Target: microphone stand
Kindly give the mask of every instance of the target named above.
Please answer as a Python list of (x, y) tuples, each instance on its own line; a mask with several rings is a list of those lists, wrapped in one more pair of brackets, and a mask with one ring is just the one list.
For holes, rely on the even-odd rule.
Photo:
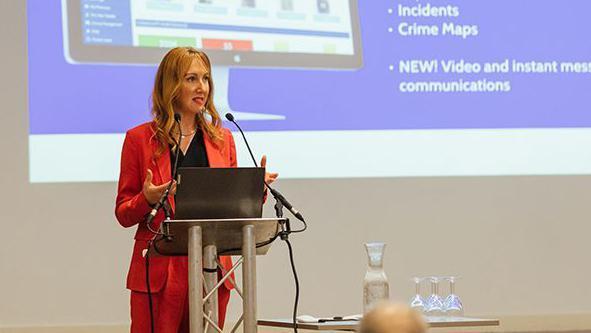
[(177, 176), (178, 170), (178, 159), (180, 152), (180, 145), (182, 137), (181, 128), (180, 122), (181, 118), (180, 114), (176, 113), (174, 115), (174, 119), (178, 126), (179, 130), (179, 135), (176, 146), (175, 153), (175, 158), (173, 168), (173, 172), (172, 176), (171, 181), (150, 213), (146, 219), (146, 223), (149, 230), (153, 233), (157, 235), (162, 235), (167, 236), (158, 231), (151, 228), (151, 223), (156, 215), (160, 208), (164, 207), (165, 215), (165, 220), (170, 220), (171, 214), (169, 207), (164, 204), (168, 197), (174, 181)]
[[(276, 213), (277, 217), (283, 217), (282, 208), (284, 207), (288, 209), (297, 219), (303, 222), (304, 228), (300, 230), (292, 231), (293, 232), (301, 232), (306, 230), (307, 226), (305, 220), (300, 212), (294, 208), (284, 196), (278, 191), (265, 182), (264, 184), (266, 188), (270, 191), (272, 195), (278, 203), (276, 203), (275, 208)], [(258, 168), (258, 165), (250, 147), (243, 131), (236, 121), (231, 113), (226, 113), (225, 115), (226, 119), (232, 122), (239, 130), (247, 147), (248, 150), (254, 165)]]
[[(297, 322), (297, 311), (299, 300), (299, 281), (294, 263), (293, 250), (288, 236), (293, 232), (302, 232), (307, 229), (307, 225), (303, 217), (287, 200), (280, 192), (274, 189), (264, 181), (264, 184), (271, 193), (276, 201), (274, 207), (277, 218), (283, 218), (283, 207), (287, 208), (292, 214), (304, 224), (304, 226), (301, 230), (292, 231), (290, 226), (289, 219), (286, 219), (285, 224), (280, 222), (281, 226), (281, 230), (279, 233), (280, 238), (287, 243), (291, 267), (294, 278), (296, 293), (295, 291), (294, 309), (293, 307), (292, 320), (294, 333), (298, 333)], [(247, 147), (253, 162), (256, 167), (258, 167), (258, 163), (256, 161), (244, 133), (241, 128), (237, 123), (231, 113), (226, 113), (225, 117), (235, 125), (239, 130)]]
[(181, 132), (180, 122), (181, 116), (177, 113), (174, 114), (174, 119), (178, 126), (179, 130), (179, 136), (176, 147), (175, 158), (172, 178), (169, 184), (154, 207), (146, 219), (147, 228), (153, 233), (155, 234), (154, 238), (149, 240), (147, 250), (145, 256), (145, 268), (146, 286), (148, 297), (150, 316), (150, 332), (155, 333), (155, 327), (153, 311), (153, 305), (152, 294), (150, 286), (149, 264), (150, 250), (155, 237), (158, 235), (164, 236), (168, 241), (170, 236), (166, 233), (162, 233), (151, 228), (151, 223), (160, 208), (164, 208), (166, 220), (170, 220), (171, 216), (170, 208), (165, 203), (173, 183), (177, 175), (178, 157), (180, 152)]

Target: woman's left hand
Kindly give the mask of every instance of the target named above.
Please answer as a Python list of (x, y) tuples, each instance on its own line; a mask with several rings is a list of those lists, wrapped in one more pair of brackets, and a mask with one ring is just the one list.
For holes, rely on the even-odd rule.
[[(278, 177), (278, 173), (275, 173), (265, 172), (265, 176), (264, 179), (265, 183), (269, 185), (273, 183), (277, 178)], [(260, 165), (261, 167), (266, 168), (266, 155), (263, 155), (261, 160)]]

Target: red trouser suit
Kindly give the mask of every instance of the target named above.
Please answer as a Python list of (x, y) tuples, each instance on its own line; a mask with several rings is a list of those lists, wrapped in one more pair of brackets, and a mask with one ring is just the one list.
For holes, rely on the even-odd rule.
[[(158, 157), (156, 153), (158, 147), (154, 132), (155, 124), (152, 122), (143, 124), (128, 131), (123, 145), (115, 213), (118, 221), (124, 227), (131, 227), (137, 225), (134, 248), (127, 280), (127, 288), (131, 290), (131, 333), (150, 332), (150, 316), (146, 283), (145, 260), (142, 254), (148, 242), (154, 236), (147, 228), (144, 222), (145, 217), (151, 209), (142, 192), (143, 183), (149, 168), (153, 174), (153, 183), (157, 185), (171, 181), (170, 151), (166, 150)], [(152, 295), (156, 333), (181, 332), (188, 332), (188, 277), (187, 257), (172, 257), (152, 256), (149, 261), (150, 288)], [(204, 132), (204, 140), (210, 167), (237, 167), (237, 162), (234, 140), (229, 130), (223, 129), (223, 145), (219, 148)], [(232, 286), (228, 279), (218, 291), (219, 319), (220, 327), (224, 324), (226, 310)], [(226, 256), (219, 257), (222, 265), (227, 271), (232, 267), (231, 258)], [(158, 228), (165, 217), (161, 210), (153, 221), (153, 228)], [(169, 197), (169, 203), (174, 213), (175, 203)]]

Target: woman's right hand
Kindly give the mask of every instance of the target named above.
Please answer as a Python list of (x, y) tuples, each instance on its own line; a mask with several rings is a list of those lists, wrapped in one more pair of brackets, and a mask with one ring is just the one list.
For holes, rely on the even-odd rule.
[[(154, 185), (152, 182), (153, 176), (152, 171), (148, 168), (146, 177), (144, 181), (143, 186), (142, 192), (144, 196), (150, 205), (156, 204), (163, 194), (167, 187), (170, 183), (170, 181), (161, 185)], [(176, 182), (174, 182), (169, 192), (169, 195), (174, 195), (176, 192)]]

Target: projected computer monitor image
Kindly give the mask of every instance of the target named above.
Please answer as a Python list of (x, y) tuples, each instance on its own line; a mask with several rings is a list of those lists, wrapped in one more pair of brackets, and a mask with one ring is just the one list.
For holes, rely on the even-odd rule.
[[(129, 0), (123, 1), (63, 0), (64, 40), (64, 53), (68, 62), (75, 64), (95, 63), (114, 64), (157, 64), (168, 49), (177, 46), (191, 46), (206, 51), (215, 65), (214, 74), (218, 88), (215, 102), (228, 112), (229, 68), (237, 66), (291, 68), (356, 69), (362, 65), (362, 57), (356, 0), (307, 0), (303, 1), (283, 0), (279, 1), (247, 0)], [(281, 114), (261, 114), (249, 109), (254, 112), (235, 112), (239, 119), (285, 119)]]

